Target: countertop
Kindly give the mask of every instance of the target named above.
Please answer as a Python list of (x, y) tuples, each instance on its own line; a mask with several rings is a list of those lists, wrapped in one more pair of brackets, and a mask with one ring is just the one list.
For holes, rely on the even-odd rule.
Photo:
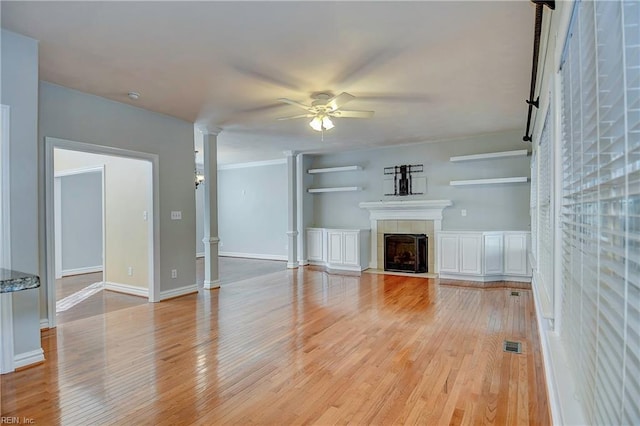
[(38, 276), (8, 269), (0, 268), (0, 293), (8, 293), (31, 289), (40, 287), (40, 280)]

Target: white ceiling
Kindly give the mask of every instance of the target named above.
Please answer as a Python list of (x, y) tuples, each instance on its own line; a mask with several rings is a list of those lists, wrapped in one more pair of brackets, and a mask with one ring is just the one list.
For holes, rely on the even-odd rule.
[[(524, 129), (530, 75), (535, 7), (527, 0), (507, 1), (351, 2), (21, 2), (1, 1), (3, 28), (40, 40), (40, 79), (194, 122), (206, 122), (224, 129), (218, 138), (220, 163), (230, 163), (281, 158), (283, 149), (313, 152), (430, 141), (520, 128)], [(275, 118), (305, 112), (295, 107), (275, 101), (283, 96), (309, 105), (312, 92), (350, 93), (358, 97), (344, 108), (376, 111), (372, 119), (335, 119), (336, 127), (322, 136), (309, 127), (306, 119), (279, 121)], [(142, 94), (136, 102), (127, 97), (129, 90)]]

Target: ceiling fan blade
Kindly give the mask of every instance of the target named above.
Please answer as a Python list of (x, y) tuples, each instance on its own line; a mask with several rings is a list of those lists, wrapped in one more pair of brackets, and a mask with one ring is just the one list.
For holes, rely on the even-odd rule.
[(333, 111), (337, 110), (342, 106), (355, 98), (356, 97), (346, 92), (342, 92), (342, 93), (328, 100), (326, 105)]
[(299, 102), (295, 101), (285, 98), (279, 98), (278, 101), (292, 105), (302, 108), (306, 110), (308, 110), (312, 107), (303, 104)]
[(369, 118), (374, 115), (374, 111), (366, 111), (344, 110), (339, 110), (337, 111), (333, 111), (330, 115), (340, 118)]
[(312, 114), (302, 114), (300, 115), (291, 116), (285, 117), (277, 118), (277, 120), (288, 120), (292, 119), (305, 118), (314, 117), (314, 115)]

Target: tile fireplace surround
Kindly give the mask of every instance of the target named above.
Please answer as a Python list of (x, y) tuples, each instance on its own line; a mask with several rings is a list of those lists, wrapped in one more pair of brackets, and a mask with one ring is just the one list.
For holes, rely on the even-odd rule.
[(428, 236), (427, 254), (427, 264), (429, 273), (437, 273), (435, 260), (436, 254), (435, 233), (441, 230), (442, 212), (445, 208), (453, 204), (451, 200), (414, 200), (410, 201), (395, 201), (361, 202), (358, 207), (369, 210), (371, 227), (371, 250), (369, 267), (373, 269), (384, 269), (384, 233), (391, 233), (408, 234), (423, 233)]

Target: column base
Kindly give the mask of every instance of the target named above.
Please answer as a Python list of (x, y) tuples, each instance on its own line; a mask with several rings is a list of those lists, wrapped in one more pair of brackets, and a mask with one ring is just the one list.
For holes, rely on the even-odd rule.
[(216, 289), (220, 288), (221, 281), (220, 280), (208, 281), (205, 280), (204, 283), (204, 289)]
[(299, 263), (297, 262), (288, 262), (287, 264), (287, 268), (290, 269), (295, 269), (299, 267)]

